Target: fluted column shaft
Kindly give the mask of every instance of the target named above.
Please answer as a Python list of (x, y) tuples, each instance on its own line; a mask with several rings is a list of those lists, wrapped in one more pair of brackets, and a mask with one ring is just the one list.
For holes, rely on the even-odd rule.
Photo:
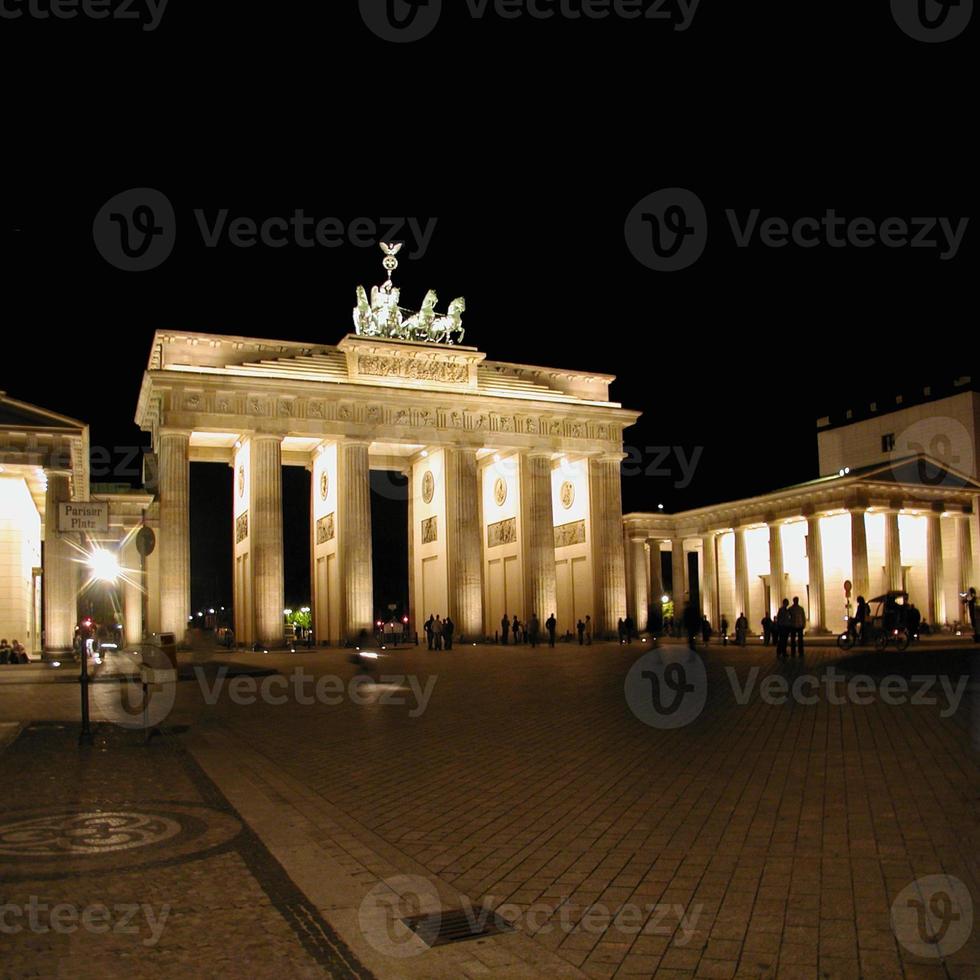
[(702, 606), (704, 614), (713, 628), (717, 629), (720, 625), (720, 612), (718, 604), (718, 598), (716, 564), (716, 536), (713, 532), (702, 536), (703, 571), (702, 576)]
[(136, 546), (136, 534), (130, 534), (121, 548), (120, 563), (125, 570), (125, 579), (122, 584), (123, 592), (123, 614), (124, 642), (128, 645), (138, 644), (142, 641), (143, 629), (143, 590), (145, 583), (141, 574), (141, 558)]
[(58, 530), (59, 503), (70, 501), (70, 482), (67, 474), (48, 472), (45, 502), (45, 530), (42, 577), (45, 651), (59, 652), (71, 649), (77, 610), (76, 591), (76, 577), (77, 563), (72, 560), (73, 551)]
[(344, 600), (343, 623), (343, 636), (356, 640), (362, 630), (373, 632), (374, 616), (369, 456), (367, 443), (349, 442), (340, 443), (338, 451), (339, 491), (338, 499), (339, 525), (338, 533), (341, 556), (342, 594)]
[(900, 590), (902, 573), (901, 563), (900, 531), (899, 526), (898, 513), (893, 511), (886, 514), (885, 523), (885, 568), (886, 584), (889, 591)]
[(927, 516), (927, 570), (928, 592), (928, 613), (929, 623), (934, 626), (942, 625), (946, 619), (944, 584), (944, 567), (942, 547), (941, 520), (939, 513), (933, 512)]
[(785, 588), (782, 541), (781, 536), (781, 525), (775, 523), (769, 525), (770, 577), (770, 614), (773, 618), (782, 604), (783, 594)]
[(659, 614), (661, 607), (661, 598), (664, 593), (662, 577), (661, 544), (660, 539), (648, 539), (649, 551), (649, 605), (653, 606)]
[(685, 600), (685, 593), (688, 591), (685, 556), (682, 539), (671, 539), (672, 598), (674, 605), (674, 617), (679, 617), (683, 611)]
[(630, 537), (631, 572), (632, 578), (632, 593), (635, 627), (639, 633), (648, 629), (648, 618), (649, 598), (647, 577), (648, 565), (644, 536)]
[[(973, 552), (969, 516), (956, 517), (956, 523), (958, 562), (958, 593), (963, 594), (971, 587), (975, 587), (973, 579)], [(970, 622), (968, 606), (961, 602), (959, 619), (966, 624)]]
[[(521, 485), (522, 527), (527, 608), (526, 619), (536, 613), (542, 629), (547, 618), (554, 613), (557, 617), (557, 595), (555, 561), (550, 456), (541, 454), (526, 454), (521, 457)], [(574, 624), (560, 624), (558, 630), (571, 629)]]
[(811, 515), (807, 517), (807, 549), (810, 595), (809, 627), (813, 631), (823, 631), (827, 629), (826, 599), (821, 528), (819, 516)]
[(172, 632), (180, 642), (187, 631), (190, 609), (190, 552), (188, 432), (161, 431), (157, 438), (157, 451), (159, 463), (160, 553), (159, 567), (160, 587), (160, 632)]
[(479, 485), (475, 450), (446, 448), (444, 452), (446, 485), (447, 543), (449, 593), (449, 610), (454, 623), (456, 635), (474, 638), (481, 635), (483, 627), (481, 534), (479, 516)]
[(281, 451), (281, 440), (279, 436), (262, 434), (251, 437), (250, 458), (251, 481), (249, 506), (253, 577), (253, 589), (256, 637), (258, 642), (265, 645), (281, 645), (284, 635), (283, 614), (284, 582)]
[(626, 590), (625, 555), (622, 528), (622, 505), (620, 475), (620, 459), (616, 457), (601, 457), (589, 459), (590, 519), (592, 535), (592, 555), (596, 633), (611, 636), (616, 634), (618, 621), (626, 616)]
[(851, 524), (851, 548), (853, 597), (862, 596), (868, 600), (870, 587), (865, 510), (861, 508), (854, 508), (850, 510)]
[(749, 608), (749, 592), (748, 577), (747, 554), (744, 528), (735, 528), (734, 533), (735, 595), (737, 608), (734, 613), (736, 617), (743, 612), (747, 619), (750, 615)]

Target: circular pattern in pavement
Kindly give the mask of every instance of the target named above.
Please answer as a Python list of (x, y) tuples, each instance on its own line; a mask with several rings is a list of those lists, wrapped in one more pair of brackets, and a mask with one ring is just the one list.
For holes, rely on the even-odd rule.
[(118, 806), (104, 809), (92, 807), (76, 810), (57, 808), (5, 813), (0, 828), (0, 877), (5, 879), (59, 877), (69, 874), (117, 870), (145, 865), (178, 863), (231, 841), (242, 830), (241, 823), (231, 814), (208, 806), (168, 802), (131, 808)]

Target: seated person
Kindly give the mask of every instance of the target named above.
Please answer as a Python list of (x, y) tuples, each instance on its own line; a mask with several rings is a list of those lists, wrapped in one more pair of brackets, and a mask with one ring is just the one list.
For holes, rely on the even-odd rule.
[(0, 664), (6, 664), (10, 662), (10, 656), (12, 650), (6, 638), (0, 639)]

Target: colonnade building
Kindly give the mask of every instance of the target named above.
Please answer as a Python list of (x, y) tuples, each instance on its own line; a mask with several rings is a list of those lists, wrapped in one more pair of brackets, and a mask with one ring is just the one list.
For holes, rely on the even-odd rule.
[(695, 601), (716, 630), (725, 617), (731, 629), (742, 611), (755, 631), (768, 610), (772, 616), (784, 598), (800, 597), (811, 632), (842, 630), (859, 594), (868, 599), (891, 590), (904, 590), (929, 624), (954, 627), (969, 620), (961, 593), (980, 582), (977, 463), (980, 452), (980, 400), (969, 378), (960, 378), (947, 393), (926, 388), (914, 401), (904, 397), (817, 421), (820, 478), (760, 496), (674, 514), (632, 513), (624, 517), (624, 542), (628, 555), (628, 610), (642, 630), (665, 598), (680, 606), (689, 599)]

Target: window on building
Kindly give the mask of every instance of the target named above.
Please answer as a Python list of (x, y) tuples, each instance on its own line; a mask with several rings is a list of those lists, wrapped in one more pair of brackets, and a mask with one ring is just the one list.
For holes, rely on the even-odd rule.
[(894, 448), (895, 442), (894, 434), (884, 434), (881, 439), (881, 445), (883, 453), (891, 452)]

